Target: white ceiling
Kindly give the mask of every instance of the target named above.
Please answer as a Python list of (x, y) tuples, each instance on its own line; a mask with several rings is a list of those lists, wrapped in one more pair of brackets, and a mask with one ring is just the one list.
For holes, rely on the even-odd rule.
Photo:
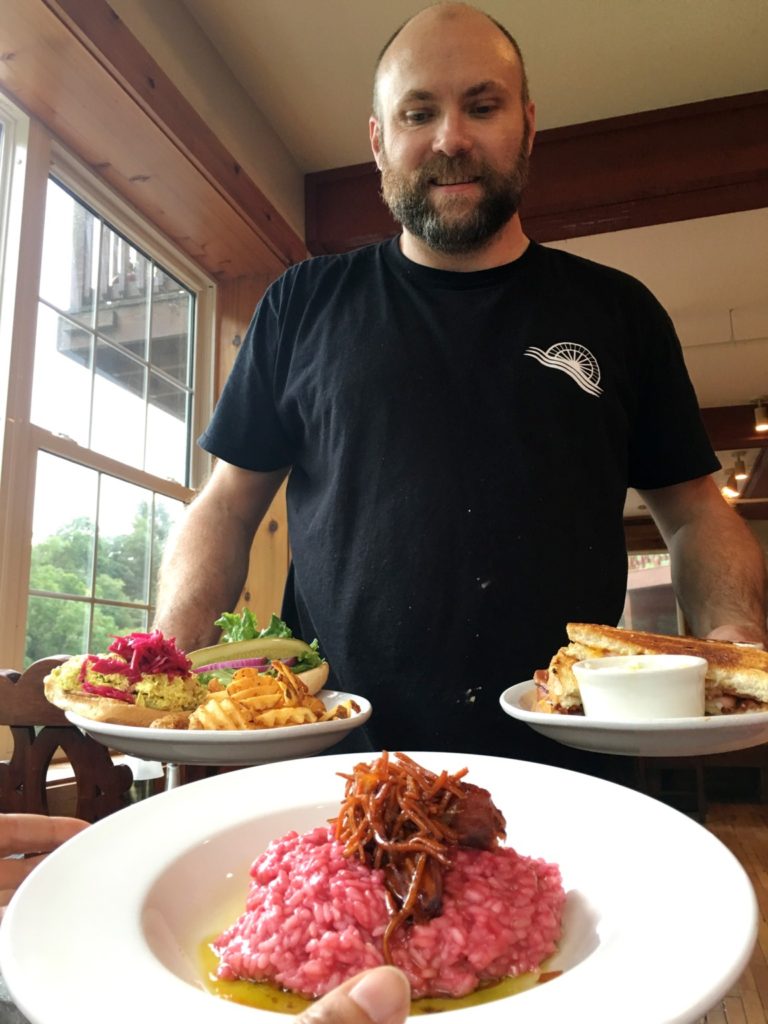
[[(541, 129), (768, 88), (768, 0), (493, 0), (478, 4), (514, 32), (524, 52)], [(382, 44), (399, 24), (426, 4), (419, 0), (182, 0), (264, 116), (269, 120), (304, 173), (371, 160), (367, 132), (372, 68)], [(710, 406), (745, 403), (768, 393), (768, 209), (601, 235), (554, 244), (634, 273), (656, 293), (675, 321), (701, 405)]]

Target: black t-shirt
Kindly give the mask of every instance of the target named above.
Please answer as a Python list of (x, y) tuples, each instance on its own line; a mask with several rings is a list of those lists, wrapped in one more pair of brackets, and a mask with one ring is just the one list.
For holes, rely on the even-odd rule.
[(532, 676), (564, 641), (566, 621), (617, 622), (623, 609), (627, 565), (622, 516), (627, 487), (658, 488), (714, 472), (718, 465), (704, 431), (673, 326), (666, 313), (643, 285), (622, 273), (534, 243), (512, 264), (469, 274), (425, 268), (404, 258), (395, 239), (345, 255), (313, 258), (290, 269), (270, 287), (259, 305), (201, 447), (241, 468), (266, 471), (290, 465), (288, 508), (293, 567), (286, 607), (300, 636), (318, 637), (338, 688), (367, 696), (375, 706), (368, 733), (373, 748), (483, 752), (563, 762), (563, 750), (504, 715), (497, 700), (504, 687)]

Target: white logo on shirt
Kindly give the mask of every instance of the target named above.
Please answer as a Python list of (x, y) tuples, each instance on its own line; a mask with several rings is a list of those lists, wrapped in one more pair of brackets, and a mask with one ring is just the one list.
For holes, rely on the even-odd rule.
[(545, 366), (560, 370), (569, 375), (581, 389), (591, 395), (600, 396), (604, 390), (598, 386), (601, 376), (600, 369), (596, 359), (588, 349), (581, 345), (570, 342), (560, 342), (551, 346), (545, 351), (536, 347), (529, 347), (524, 354), (532, 357)]

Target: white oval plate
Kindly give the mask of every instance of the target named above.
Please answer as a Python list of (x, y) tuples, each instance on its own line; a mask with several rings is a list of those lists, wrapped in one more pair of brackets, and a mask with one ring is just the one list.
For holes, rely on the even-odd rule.
[(211, 730), (183, 730), (161, 729), (99, 722), (66, 711), (67, 719), (100, 743), (126, 754), (154, 761), (193, 765), (247, 766), (317, 754), (341, 741), (348, 732), (364, 724), (371, 715), (371, 705), (365, 698), (340, 691), (322, 690), (317, 695), (329, 710), (346, 700), (354, 699), (361, 710), (347, 719), (267, 729), (229, 731)]
[[(285, 1024), (291, 1018), (218, 999), (201, 988), (199, 957), (200, 944), (233, 921), (243, 910), (250, 863), (274, 837), (320, 825), (337, 814), (344, 785), (337, 772), (350, 772), (362, 755), (354, 754), (284, 762), (224, 774), (151, 797), (97, 822), (49, 856), (26, 880), (12, 900), (0, 927), (0, 965), (12, 997), (33, 1024), (106, 1020), (114, 1024), (156, 1019), (168, 1006), (186, 1024)], [(720, 841), (686, 816), (637, 792), (592, 777), (543, 765), (493, 757), (417, 752), (410, 755), (431, 770), (470, 768), (467, 780), (489, 789), (507, 819), (508, 844), (520, 852), (559, 863), (567, 895), (563, 943), (551, 967), (565, 972), (550, 982), (509, 998), (448, 1014), (473, 1024), (545, 1024), (582, 1019), (601, 1024), (694, 1024), (727, 993), (746, 967), (756, 938), (758, 917), (755, 895), (743, 868)]]
[(754, 712), (730, 715), (641, 721), (623, 724), (577, 715), (563, 715), (535, 712), (530, 709), (535, 698), (535, 683), (530, 680), (509, 687), (500, 696), (501, 707), (510, 716), (524, 722), (536, 731), (555, 741), (574, 748), (595, 752), (650, 757), (700, 756), (748, 748), (768, 741), (768, 712)]

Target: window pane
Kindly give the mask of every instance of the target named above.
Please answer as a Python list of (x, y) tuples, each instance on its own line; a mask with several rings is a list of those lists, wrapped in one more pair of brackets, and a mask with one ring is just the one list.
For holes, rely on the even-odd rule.
[(91, 386), (91, 336), (79, 326), (59, 316), (47, 306), (40, 304), (38, 314), (31, 410), (31, 421), (53, 433), (65, 435), (83, 446), (88, 445)]
[(192, 302), (190, 292), (158, 267), (153, 267), (152, 314), (150, 360), (153, 366), (160, 369), (183, 385), (190, 385), (190, 367), (191, 315)]
[(27, 643), (27, 662), (58, 653), (98, 652), (106, 650), (111, 636), (146, 629), (155, 599), (156, 574), (169, 532), (185, 509), (182, 502), (41, 451), (38, 458), (35, 499)]
[(89, 327), (93, 326), (96, 271), (98, 263), (98, 222), (94, 216), (54, 181), (49, 180), (47, 191), (40, 290), (40, 297), (63, 313), (68, 313), (72, 319)]
[(42, 452), (38, 455), (36, 475), (30, 579), (30, 589), (75, 595), (90, 595), (93, 567), (94, 524), (96, 520), (98, 474), (67, 460)]
[(631, 553), (628, 557), (628, 580), (624, 611), (619, 625), (623, 628), (673, 635), (678, 633), (677, 608), (671, 577), (670, 557), (668, 552)]
[(187, 409), (188, 393), (157, 374), (150, 371), (150, 392), (147, 413), (147, 444), (145, 469), (163, 478), (186, 484), (186, 461), (188, 445)]
[(146, 358), (146, 342), (149, 310), (148, 299), (149, 261), (141, 252), (105, 225), (102, 230), (102, 239), (99, 284), (99, 332), (115, 343), (123, 346), (141, 358)]
[(97, 340), (96, 353), (96, 372), (94, 386), (92, 436), (91, 448), (136, 468), (143, 468), (145, 406), (144, 401), (146, 372), (143, 365), (118, 349)]
[(105, 475), (102, 479), (99, 507), (99, 533), (95, 590), (95, 597), (109, 600), (147, 603), (151, 545), (152, 493), (145, 489)]
[(101, 653), (106, 652), (114, 637), (137, 631), (147, 631), (147, 612), (141, 609), (137, 609), (104, 605), (96, 605), (94, 608), (92, 632), (88, 650), (94, 653)]
[(53, 433), (66, 435), (82, 446), (107, 455), (133, 468), (144, 469), (186, 485), (191, 439), (189, 427), (192, 407), (194, 296), (190, 290), (51, 179), (45, 221), (45, 249), (33, 387), (33, 422)]
[(38, 659), (59, 654), (67, 654), (71, 655), (88, 652), (88, 628), (90, 613), (90, 605), (84, 602), (42, 597), (32, 595), (29, 599), (27, 614), (27, 636), (25, 658), (25, 667)]

